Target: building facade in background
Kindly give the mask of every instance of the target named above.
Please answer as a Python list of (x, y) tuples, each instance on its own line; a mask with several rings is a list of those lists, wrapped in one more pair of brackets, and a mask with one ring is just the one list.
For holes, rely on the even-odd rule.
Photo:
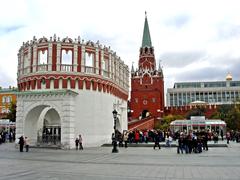
[(55, 36), (48, 39), (44, 37), (39, 39), (34, 38), (29, 42), (24, 43), (21, 47), (18, 54), (18, 80), (17, 106), (16, 129), (16, 137), (23, 135), (28, 136), (31, 140), (31, 145), (55, 145), (64, 148), (71, 148), (75, 147), (74, 142), (75, 138), (81, 134), (83, 138), (83, 142), (85, 146), (96, 146), (110, 142), (114, 124), (112, 112), (114, 108), (118, 111), (118, 116), (117, 129), (120, 131), (127, 129), (127, 105), (129, 86), (129, 71), (128, 67), (110, 48), (91, 41), (84, 42), (80, 37), (74, 40), (67, 37), (61, 40)]
[(240, 81), (233, 81), (232, 78), (231, 74), (228, 74), (225, 81), (200, 82), (183, 82), (175, 83), (173, 88), (168, 88), (167, 91), (167, 105), (168, 107), (177, 106), (185, 106), (190, 105), (195, 102), (199, 103), (214, 104), (218, 105), (225, 104), (230, 104), (240, 98)]
[(0, 119), (2, 118), (6, 118), (7, 113), (9, 113), (10, 109), (12, 103), (16, 103), (16, 96), (17, 88), (13, 87), (8, 87), (10, 88), (0, 88)]
[(148, 23), (147, 16), (145, 16), (144, 31), (143, 30), (142, 46), (140, 47), (140, 51), (138, 65), (137, 70), (132, 67), (131, 72), (131, 97), (129, 105), (129, 113), (130, 119), (141, 119), (145, 118), (149, 116), (156, 117), (156, 118), (161, 117), (163, 112), (164, 106), (164, 87), (163, 72), (161, 67), (160, 62), (157, 70), (155, 57), (154, 52), (154, 48), (152, 45), (149, 29)]

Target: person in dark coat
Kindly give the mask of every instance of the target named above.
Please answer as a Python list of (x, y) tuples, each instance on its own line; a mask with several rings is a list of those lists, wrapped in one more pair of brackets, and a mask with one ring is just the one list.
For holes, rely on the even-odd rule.
[(75, 146), (76, 150), (78, 150), (79, 140), (77, 137), (75, 140)]
[(24, 137), (22, 135), (19, 139), (20, 151), (21, 152), (23, 152), (24, 142)]
[(160, 136), (159, 132), (156, 131), (155, 134), (154, 139), (155, 143), (153, 148), (155, 149), (157, 146), (160, 150), (161, 148), (159, 143), (160, 141)]
[(182, 155), (183, 154), (184, 144), (184, 140), (183, 136), (180, 136), (178, 140), (177, 154), (178, 153), (179, 154), (181, 150)]

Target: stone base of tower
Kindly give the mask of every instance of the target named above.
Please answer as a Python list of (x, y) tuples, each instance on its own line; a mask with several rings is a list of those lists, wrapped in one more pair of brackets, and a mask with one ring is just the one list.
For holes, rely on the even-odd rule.
[(55, 146), (65, 149), (70, 149), (75, 148), (75, 138), (81, 134), (83, 139), (83, 146), (88, 147), (99, 146), (105, 143), (110, 143), (114, 124), (112, 112), (114, 103), (119, 105), (115, 107), (118, 112), (119, 116), (117, 124), (117, 128), (120, 132), (127, 129), (127, 101), (121, 99), (108, 93), (104, 93), (95, 91), (83, 90), (79, 91), (67, 90), (55, 90), (51, 91), (31, 91), (18, 93), (16, 127), (16, 137), (27, 136), (30, 140), (30, 146)]

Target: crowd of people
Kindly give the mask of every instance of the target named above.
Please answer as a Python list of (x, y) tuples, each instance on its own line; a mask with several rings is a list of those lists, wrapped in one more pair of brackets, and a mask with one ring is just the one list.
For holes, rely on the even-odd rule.
[[(123, 133), (116, 130), (116, 136), (113, 132), (112, 137), (112, 141), (115, 136), (118, 143), (119, 147), (123, 147), (127, 148), (129, 143), (131, 144), (134, 143), (138, 144), (139, 143), (144, 143), (153, 142), (153, 149), (157, 148), (161, 150), (160, 142), (165, 142), (167, 147), (171, 147), (173, 141), (176, 141), (177, 149), (177, 153), (200, 153), (204, 150), (208, 151), (208, 141), (213, 141), (214, 143), (218, 143), (219, 139), (222, 140), (226, 139), (228, 145), (231, 141), (240, 142), (240, 132), (231, 130), (223, 134), (223, 130), (217, 131), (204, 130), (200, 131), (190, 131), (187, 133), (186, 131), (182, 132), (178, 131), (177, 132), (158, 130), (153, 129), (151, 130), (139, 130), (135, 129), (130, 131), (124, 130)], [(22, 136), (15, 140), (15, 131), (11, 129), (10, 131), (2, 130), (0, 132), (0, 144), (8, 142), (13, 142), (17, 141), (19, 148), (20, 152), (23, 152), (23, 148), (25, 147), (27, 153), (29, 150), (29, 138)], [(82, 142), (83, 140), (81, 134), (75, 139), (75, 144), (76, 150), (83, 150), (83, 146)]]
[(15, 131), (12, 129), (8, 130), (4, 129), (0, 129), (0, 144), (8, 142), (14, 142), (15, 140)]
[[(116, 138), (120, 147), (124, 147), (126, 148), (128, 147), (128, 143), (136, 143), (136, 144), (140, 143), (144, 143), (153, 142), (153, 148), (157, 148), (161, 149), (160, 142), (166, 142), (166, 147), (171, 147), (172, 142), (176, 140), (177, 149), (177, 153), (200, 153), (204, 150), (208, 151), (208, 141), (212, 141), (217, 144), (219, 140), (219, 136), (223, 141), (224, 139), (223, 129), (220, 132), (207, 130), (197, 131), (182, 132), (178, 131), (177, 132), (157, 130), (154, 129), (150, 130), (138, 130), (136, 129), (131, 131), (126, 131), (126, 130), (122, 133), (118, 131), (116, 133)], [(239, 142), (240, 138), (240, 132), (236, 131), (228, 131), (225, 135), (225, 137), (227, 141), (228, 144), (230, 140), (234, 141)], [(112, 136), (112, 141), (113, 139), (114, 133)]]

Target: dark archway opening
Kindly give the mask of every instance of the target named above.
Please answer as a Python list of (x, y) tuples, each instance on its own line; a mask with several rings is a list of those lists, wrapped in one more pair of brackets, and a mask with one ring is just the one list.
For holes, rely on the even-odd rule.
[(149, 116), (149, 111), (147, 110), (143, 110), (142, 113), (142, 119), (143, 119)]

